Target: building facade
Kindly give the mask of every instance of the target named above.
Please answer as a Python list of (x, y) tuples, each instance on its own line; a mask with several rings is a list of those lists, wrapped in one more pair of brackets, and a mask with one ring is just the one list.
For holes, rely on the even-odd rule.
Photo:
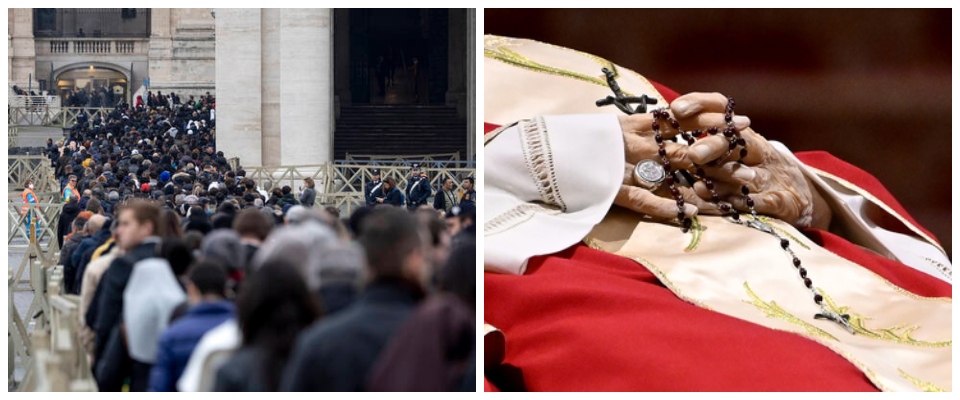
[(456, 154), (459, 160), (472, 160), (475, 156), (475, 9), (408, 9), (386, 10), (356, 9), (18, 9), (8, 9), (8, 86), (60, 94), (77, 89), (107, 87), (118, 98), (132, 103), (132, 96), (142, 85), (153, 92), (175, 92), (184, 98), (209, 92), (217, 95), (217, 145), (228, 158), (238, 157), (243, 166), (315, 165), (360, 154), (387, 155)]
[(174, 92), (186, 96), (215, 92), (215, 51), (214, 20), (210, 9), (161, 9), (129, 8), (55, 9), (19, 8), (8, 10), (8, 86), (60, 94), (72, 89), (107, 86), (120, 98), (130, 101), (133, 93), (142, 85), (153, 91)]

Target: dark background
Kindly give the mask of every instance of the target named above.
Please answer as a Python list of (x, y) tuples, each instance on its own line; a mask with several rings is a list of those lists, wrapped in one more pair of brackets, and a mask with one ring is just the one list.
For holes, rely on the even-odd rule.
[(951, 255), (951, 10), (660, 10), (642, 9), (620, 10), (495, 10), (484, 10), (484, 33), (534, 39), (594, 54), (636, 71), (683, 94), (691, 91), (719, 92), (737, 99), (737, 113), (750, 116), (754, 129), (769, 139), (782, 141), (793, 151), (824, 150), (876, 176), (919, 223), (933, 232)]

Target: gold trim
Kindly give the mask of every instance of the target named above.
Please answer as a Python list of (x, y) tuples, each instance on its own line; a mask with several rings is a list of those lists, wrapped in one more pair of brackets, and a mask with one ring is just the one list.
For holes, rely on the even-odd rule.
[(698, 217), (693, 215), (692, 220), (691, 232), (692, 236), (691, 241), (688, 245), (684, 250), (684, 252), (691, 252), (696, 250), (701, 242), (702, 234), (705, 229), (699, 221)]
[[(584, 74), (559, 68), (553, 67), (538, 63), (514, 51), (508, 49), (502, 46), (498, 46), (496, 50), (488, 49), (484, 49), (484, 56), (488, 58), (494, 59), (516, 67), (538, 72), (570, 78), (607, 87), (605, 77), (597, 77)], [(584, 53), (577, 52), (592, 59), (603, 67), (612, 71), (615, 77), (618, 76), (618, 70), (614, 64), (602, 58)], [(624, 89), (623, 93), (628, 96), (633, 95)]]
[(902, 377), (906, 379), (919, 389), (925, 392), (946, 392), (948, 391), (929, 382), (923, 381), (913, 376), (898, 368), (898, 371)]
[(810, 335), (817, 336), (835, 341), (839, 341), (836, 337), (821, 329), (797, 317), (780, 307), (775, 301), (765, 302), (750, 288), (748, 283), (745, 281), (743, 285), (747, 293), (754, 301), (743, 300), (743, 302), (750, 304), (754, 306), (765, 314), (769, 318), (776, 318), (801, 327)]
[(617, 254), (632, 260), (651, 271), (666, 287), (678, 297), (685, 301), (707, 310), (716, 311), (705, 304), (689, 296), (684, 295), (677, 286), (670, 281), (665, 272), (656, 267), (652, 262), (641, 257)]
[(947, 254), (942, 247), (934, 240), (917, 227), (908, 221), (899, 214), (895, 212), (892, 208), (881, 201), (868, 192), (845, 180), (829, 173), (807, 165), (804, 166), (811, 169), (815, 174), (827, 177), (833, 180), (842, 186), (855, 192), (874, 203), (899, 220), (909, 229), (935, 247), (945, 255)]
[(942, 341), (929, 341), (917, 340), (910, 335), (921, 327), (917, 326), (910, 326), (903, 324), (888, 328), (882, 328), (870, 329), (865, 325), (865, 321), (873, 319), (851, 311), (849, 306), (838, 306), (830, 296), (822, 289), (818, 287), (818, 290), (823, 296), (826, 308), (831, 311), (841, 315), (846, 314), (850, 316), (849, 323), (856, 333), (866, 337), (891, 342), (921, 347), (948, 347), (952, 346), (952, 340)]

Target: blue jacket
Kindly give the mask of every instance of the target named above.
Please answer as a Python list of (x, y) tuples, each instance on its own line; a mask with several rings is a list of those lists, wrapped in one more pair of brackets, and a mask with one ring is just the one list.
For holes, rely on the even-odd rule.
[(159, 392), (170, 391), (176, 391), (176, 384), (183, 372), (195, 347), (205, 333), (231, 318), (235, 318), (235, 306), (229, 301), (223, 300), (216, 302), (200, 303), (190, 308), (185, 315), (178, 319), (160, 336), (156, 361), (151, 370), (150, 376), (149, 391)]

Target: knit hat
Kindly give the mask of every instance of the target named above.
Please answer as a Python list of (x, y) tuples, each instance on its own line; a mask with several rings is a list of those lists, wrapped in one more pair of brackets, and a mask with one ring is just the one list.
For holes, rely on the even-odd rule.
[(144, 193), (150, 192), (150, 184), (148, 183), (143, 183), (141, 186), (141, 192), (146, 192)]
[(168, 171), (164, 171), (160, 173), (159, 177), (159, 181), (161, 182), (165, 182), (169, 180), (171, 175), (170, 174)]

